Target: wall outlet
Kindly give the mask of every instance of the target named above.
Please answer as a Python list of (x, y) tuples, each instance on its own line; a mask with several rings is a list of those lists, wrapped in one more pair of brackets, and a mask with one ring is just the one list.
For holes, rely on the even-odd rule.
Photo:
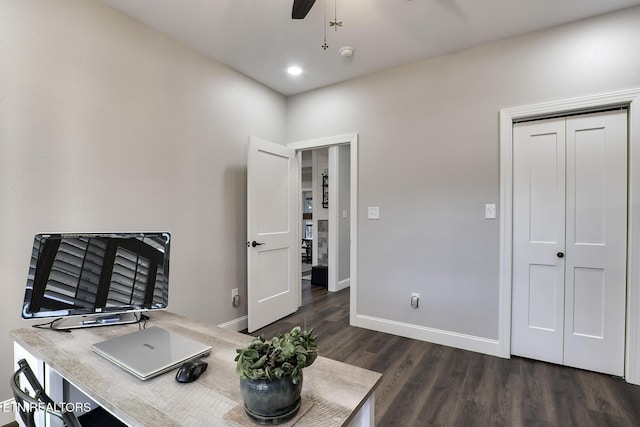
[(411, 296), (411, 307), (415, 309), (419, 308), (420, 293), (412, 293)]
[(238, 307), (239, 305), (239, 295), (238, 288), (234, 288), (233, 290), (232, 288), (232, 303), (234, 307)]

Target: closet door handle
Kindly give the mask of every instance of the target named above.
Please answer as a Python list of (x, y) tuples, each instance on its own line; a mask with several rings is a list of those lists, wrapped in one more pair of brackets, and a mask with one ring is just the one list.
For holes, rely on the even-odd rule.
[(557, 255), (558, 258), (562, 258), (564, 257), (564, 253), (562, 252), (558, 252)]

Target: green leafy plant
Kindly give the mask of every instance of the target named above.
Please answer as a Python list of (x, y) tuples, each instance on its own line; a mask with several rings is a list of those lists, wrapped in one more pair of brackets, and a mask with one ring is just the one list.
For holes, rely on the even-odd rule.
[(312, 364), (317, 359), (317, 351), (316, 336), (312, 336), (313, 330), (303, 332), (299, 326), (294, 328), (289, 332), (281, 334), (266, 341), (263, 334), (252, 341), (246, 348), (238, 349), (235, 360), (237, 364), (236, 371), (242, 379), (253, 380), (266, 379), (270, 380), (277, 379), (290, 375), (293, 383), (297, 384), (300, 380), (300, 374), (302, 369)]

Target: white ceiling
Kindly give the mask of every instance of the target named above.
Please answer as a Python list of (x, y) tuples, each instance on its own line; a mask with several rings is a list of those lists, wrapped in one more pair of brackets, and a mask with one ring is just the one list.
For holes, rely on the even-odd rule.
[[(304, 20), (291, 20), (292, 0), (99, 0), (176, 39), (285, 95), (290, 95), (431, 57), (453, 52), (483, 43), (541, 29), (640, 4), (640, 0), (318, 0)], [(334, 3), (337, 1), (337, 20), (344, 24), (336, 31), (326, 25), (328, 50), (322, 50), (326, 22), (334, 19)], [(286, 74), (286, 68), (294, 63), (304, 69), (303, 75), (293, 77)], [(341, 57), (338, 50), (344, 46), (351, 46), (356, 50), (351, 60)]]

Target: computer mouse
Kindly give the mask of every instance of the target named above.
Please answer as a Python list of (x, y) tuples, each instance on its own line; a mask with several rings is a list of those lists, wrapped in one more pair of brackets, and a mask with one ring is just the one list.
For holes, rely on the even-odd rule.
[(208, 363), (200, 359), (196, 360), (190, 361), (184, 363), (178, 370), (176, 374), (176, 381), (183, 383), (187, 383), (192, 382), (198, 379), (203, 372), (207, 369)]

